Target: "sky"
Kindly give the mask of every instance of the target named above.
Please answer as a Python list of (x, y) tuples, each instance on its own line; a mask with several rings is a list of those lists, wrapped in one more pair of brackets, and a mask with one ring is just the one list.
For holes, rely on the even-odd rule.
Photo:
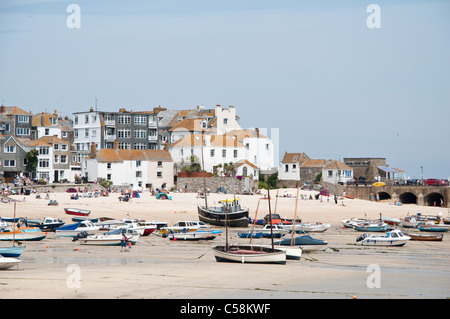
[[(6, 106), (17, 106), (33, 113), (58, 111), (62, 116), (94, 108), (96, 99), (98, 111), (116, 111), (123, 107), (129, 110), (150, 110), (159, 105), (171, 109), (191, 109), (199, 105), (212, 108), (216, 105), (236, 107), (242, 127), (264, 129), (277, 145), (279, 161), (285, 152), (304, 152), (312, 159), (342, 159), (348, 157), (383, 157), (390, 166), (405, 170), (406, 178), (450, 178), (450, 1), (442, 0), (337, 1), (317, 0), (76, 0), (1, 0), (0, 6), (0, 101)], [(73, 19), (76, 12), (67, 9), (72, 3), (79, 7), (79, 19)], [(378, 11), (367, 10), (370, 4), (377, 4)], [(378, 28), (370, 28), (372, 22), (379, 22)]]

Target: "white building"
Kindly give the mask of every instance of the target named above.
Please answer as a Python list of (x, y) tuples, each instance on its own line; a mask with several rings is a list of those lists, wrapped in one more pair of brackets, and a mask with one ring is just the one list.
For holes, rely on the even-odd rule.
[(210, 124), (215, 134), (221, 135), (229, 132), (235, 130), (240, 130), (241, 127), (238, 121), (238, 117), (236, 115), (236, 110), (234, 106), (230, 106), (227, 108), (222, 108), (221, 105), (216, 105), (214, 114), (215, 118)]
[(346, 164), (336, 160), (332, 160), (325, 164), (322, 170), (322, 181), (334, 184), (345, 183), (353, 180), (353, 169)]
[(169, 147), (169, 151), (175, 163), (189, 162), (191, 157), (194, 156), (204, 168), (206, 172), (211, 172), (215, 173), (221, 170), (225, 164), (234, 163), (245, 158), (245, 146), (232, 137), (225, 135), (191, 134), (168, 146)]
[(250, 177), (254, 180), (258, 180), (259, 176), (259, 168), (255, 165), (246, 160), (240, 160), (234, 164), (236, 172), (236, 176)]
[(128, 186), (134, 189), (146, 188), (153, 189), (157, 188), (164, 189), (171, 189), (174, 185), (174, 164), (171, 156), (168, 151), (159, 150), (102, 149), (98, 151), (92, 146), (91, 155), (85, 159), (82, 168), (82, 172), (88, 181), (97, 181), (103, 179), (111, 180), (114, 186)]
[(300, 181), (300, 167), (309, 157), (304, 153), (289, 153), (285, 152), (279, 168), (278, 169), (278, 179), (283, 180), (293, 180)]

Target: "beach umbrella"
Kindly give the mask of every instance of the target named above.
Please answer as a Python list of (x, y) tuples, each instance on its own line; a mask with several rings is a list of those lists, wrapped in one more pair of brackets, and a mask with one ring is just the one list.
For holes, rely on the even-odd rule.
[(326, 190), (324, 189), (320, 191), (319, 195), (326, 196), (330, 196), (329, 192)]

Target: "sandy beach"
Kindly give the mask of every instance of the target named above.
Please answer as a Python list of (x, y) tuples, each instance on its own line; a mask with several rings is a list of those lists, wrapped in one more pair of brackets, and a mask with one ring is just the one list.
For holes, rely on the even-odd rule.
[[(119, 247), (96, 247), (80, 245), (69, 238), (59, 238), (51, 231), (43, 241), (23, 243), (26, 247), (18, 267), (0, 271), (0, 298), (9, 299), (96, 299), (136, 298), (153, 299), (309, 299), (314, 298), (337, 299), (411, 299), (415, 298), (442, 299), (450, 297), (450, 236), (446, 233), (442, 242), (409, 241), (404, 247), (362, 247), (356, 244), (356, 238), (362, 234), (354, 229), (343, 229), (341, 219), (358, 218), (380, 218), (380, 212), (383, 216), (401, 218), (419, 211), (423, 214), (448, 216), (447, 208), (411, 205), (396, 206), (388, 202), (374, 202), (355, 199), (340, 199), (337, 204), (325, 197), (321, 200), (299, 200), (297, 216), (305, 222), (319, 222), (332, 224), (326, 232), (310, 234), (315, 238), (328, 241), (328, 246), (325, 250), (303, 254), (300, 261), (288, 260), (285, 265), (261, 265), (220, 263), (216, 262), (210, 247), (225, 242), (224, 233), (211, 241), (186, 242), (182, 241), (171, 241), (156, 234), (143, 237), (127, 252), (121, 252)], [(72, 207), (92, 210), (90, 217), (132, 218), (165, 221), (170, 225), (181, 220), (198, 220), (196, 203), (205, 201), (192, 193), (171, 193), (172, 200), (158, 200), (146, 192), (128, 202), (122, 202), (117, 199), (120, 194), (112, 193), (107, 197), (71, 199), (69, 193), (51, 193), (49, 198), (58, 200), (59, 206), (48, 206), (48, 200), (35, 198), (33, 194), (29, 196), (18, 195), (10, 196), (17, 201), (16, 216), (38, 219), (48, 216), (61, 218), (69, 225), (73, 216), (66, 215), (63, 208)], [(296, 189), (280, 189), (275, 208), (275, 196), (278, 190), (272, 190), (272, 211), (289, 218), (294, 218)], [(239, 195), (242, 206), (250, 208), (250, 217), (254, 217), (260, 195)], [(13, 217), (14, 203), (0, 203), (0, 217)], [(249, 241), (236, 235), (244, 229), (229, 229), (231, 243)], [(209, 194), (208, 204), (212, 205), (231, 195)], [(268, 213), (268, 201), (261, 201), (257, 218), (261, 218)], [(372, 267), (379, 269), (379, 279), (377, 287), (371, 284)], [(305, 197), (314, 196), (316, 191), (300, 191)], [(11, 242), (0, 242), (1, 247), (9, 246)], [(261, 242), (269, 243), (271, 239), (257, 239)], [(418, 230), (403, 229), (407, 232), (418, 232)], [(293, 197), (282, 197), (289, 194)]]

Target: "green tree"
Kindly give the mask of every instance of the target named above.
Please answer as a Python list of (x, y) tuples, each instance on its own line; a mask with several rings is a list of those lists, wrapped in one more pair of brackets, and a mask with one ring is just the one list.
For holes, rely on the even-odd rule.
[(26, 153), (25, 158), (27, 161), (26, 168), (25, 166), (26, 171), (30, 173), (31, 176), (29, 177), (33, 178), (35, 176), (33, 176), (36, 171), (36, 170), (38, 163), (38, 151), (34, 149)]

